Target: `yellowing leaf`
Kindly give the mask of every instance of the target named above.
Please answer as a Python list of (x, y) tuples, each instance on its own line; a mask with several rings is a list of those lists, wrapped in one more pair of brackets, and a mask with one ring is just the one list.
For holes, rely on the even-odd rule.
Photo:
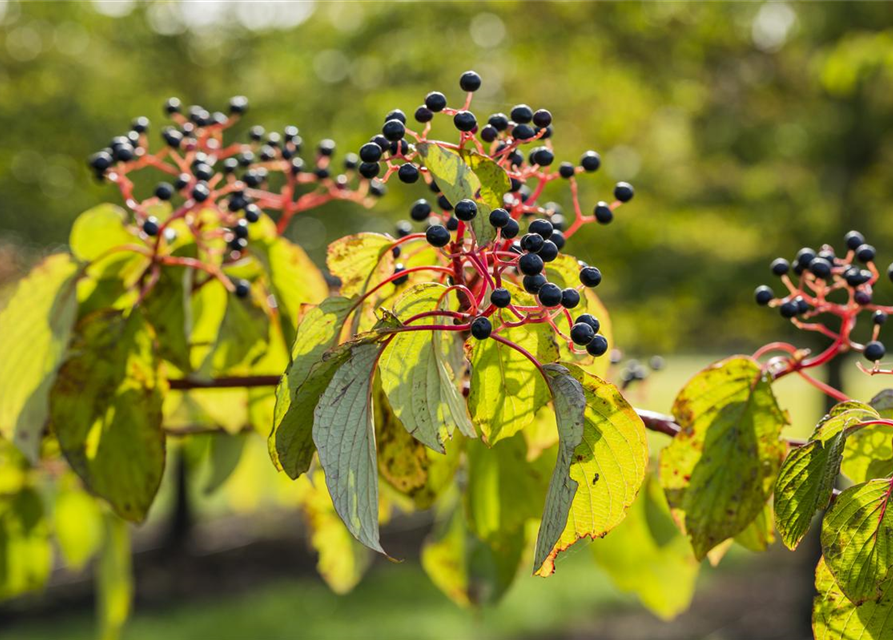
[(881, 595), (875, 600), (870, 600), (860, 605), (853, 604), (843, 593), (823, 558), (819, 562), (816, 569), (815, 586), (818, 593), (813, 602), (813, 630), (815, 640), (885, 640), (893, 636), (893, 577), (888, 578), (881, 586)]
[(393, 239), (385, 235), (373, 233), (362, 233), (338, 239), (328, 246), (327, 265), (332, 274), (341, 279), (341, 294), (348, 298), (365, 292), (393, 272), (394, 262), (390, 249), (393, 243)]
[(830, 414), (824, 417), (807, 443), (792, 450), (782, 465), (775, 488), (775, 518), (783, 543), (790, 549), (795, 548), (806, 533), (817, 510), (825, 508), (830, 501), (835, 483), (839, 474), (848, 429), (864, 421), (878, 418), (877, 412), (867, 405), (855, 402), (848, 402), (837, 405)]
[[(854, 431), (847, 438), (841, 471), (854, 482), (859, 483), (872, 479), (890, 476), (893, 472), (893, 444), (889, 427), (882, 425), (871, 425)], [(882, 419), (893, 419), (893, 390), (888, 389), (878, 393), (869, 403)]]
[(644, 606), (663, 619), (671, 619), (687, 609), (693, 597), (700, 564), (694, 557), (687, 540), (675, 526), (663, 493), (656, 479), (649, 475), (638, 498), (629, 509), (626, 519), (610, 534), (590, 547), (598, 565), (606, 571), (616, 586), (623, 591), (636, 594)]
[(516, 577), (524, 548), (524, 529), (508, 535), (501, 545), (483, 542), (467, 529), (461, 509), (456, 509), (446, 521), (440, 523), (426, 541), (421, 552), (422, 567), (435, 585), (459, 606), (467, 607), (495, 603), (504, 595)]
[(660, 455), (659, 476), (676, 521), (690, 539), (697, 559), (703, 559), (712, 548), (743, 531), (759, 514), (771, 494), (786, 446), (780, 438), (782, 427), (788, 422), (786, 414), (778, 407), (767, 376), (762, 373), (759, 363), (748, 357), (736, 356), (712, 365), (692, 378), (676, 398), (673, 413), (682, 429)]
[(133, 591), (130, 538), (127, 523), (111, 514), (105, 514), (105, 539), (95, 576), (97, 596), (97, 614), (101, 640), (117, 640), (130, 613)]
[(135, 311), (126, 319), (118, 312), (109, 312), (91, 316), (81, 323), (72, 346), (72, 355), (60, 369), (50, 397), (51, 426), (69, 463), (91, 492), (107, 500), (121, 517), (135, 521), (142, 521), (153, 501), (161, 480), (165, 459), (165, 439), (161, 428), (164, 381), (159, 377), (151, 332), (139, 312)]
[[(322, 362), (322, 355), (336, 343), (343, 324), (354, 302), (346, 298), (332, 297), (306, 312), (298, 328), (289, 366), (277, 387), (273, 428), (268, 441), (270, 454), (276, 466), (295, 479), (309, 468), (315, 449), (312, 438), (313, 413), (320, 396), (328, 384), (335, 370), (334, 361)], [(304, 386), (311, 377), (311, 371), (318, 366), (308, 385)]]
[(835, 577), (842, 592), (856, 605), (880, 597), (882, 584), (891, 574), (890, 570), (893, 565), (893, 511), (890, 507), (890, 498), (893, 491), (893, 479), (871, 481), (850, 487), (842, 492), (825, 515), (822, 524), (821, 540), (824, 557), (828, 568)]
[(55, 533), (61, 552), (67, 566), (75, 570), (81, 570), (100, 548), (104, 537), (104, 529), (102, 513), (94, 497), (79, 489), (64, 489), (56, 496), (54, 517)]
[(49, 537), (49, 528), (44, 517), (43, 506), (39, 495), (33, 489), (27, 488), (15, 494), (0, 496), (0, 598), (7, 599), (42, 588), (52, 570), (52, 549)]
[(331, 589), (338, 594), (345, 594), (352, 590), (360, 580), (370, 564), (371, 556), (367, 548), (358, 543), (350, 534), (334, 510), (331, 498), (325, 489), (324, 479), (322, 471), (316, 471), (312, 482), (306, 477), (299, 479), (299, 490), (301, 494), (301, 506), (311, 532), (310, 541), (318, 555), (317, 570)]
[[(456, 385), (454, 373), (447, 363), (450, 346), (455, 337), (451, 332), (407, 331), (396, 334), (385, 349), (379, 362), (382, 387), (395, 414), (410, 434), (431, 449), (441, 453), (445, 451), (443, 443), (451, 437), (456, 426), (465, 436), (474, 437), (474, 430), (470, 423), (464, 402)], [(433, 283), (416, 286), (406, 292), (394, 307), (394, 313), (403, 323), (416, 314), (447, 308), (450, 304), (440, 304), (440, 300), (447, 290), (445, 286)], [(443, 319), (433, 318), (436, 323), (444, 323)]]
[(583, 537), (595, 538), (604, 536), (623, 520), (629, 507), (634, 501), (645, 476), (648, 454), (643, 422), (615, 387), (573, 365), (547, 365), (546, 370), (555, 403), (559, 435), (559, 453), (550, 484), (535, 553), (534, 570), (537, 575), (547, 576), (553, 573), (556, 556)]
[(753, 552), (764, 552), (775, 540), (775, 531), (773, 510), (771, 504), (766, 504), (762, 512), (741, 532), (733, 540), (743, 547)]
[(221, 487), (229, 478), (235, 470), (242, 456), (247, 436), (243, 433), (231, 435), (219, 434), (212, 435), (208, 452), (206, 471), (203, 482), (203, 493), (211, 494)]
[[(127, 227), (127, 213), (119, 207), (111, 204), (101, 204), (82, 213), (75, 219), (70, 235), (69, 244), (73, 255), (80, 261), (89, 262), (101, 257), (111, 249), (128, 244), (134, 244), (137, 238)], [(123, 260), (130, 259), (131, 253), (110, 254), (108, 262), (104, 260), (103, 271), (108, 271)]]
[(42, 435), (48, 415), (48, 397), (58, 368), (64, 359), (77, 313), (76, 278), (77, 266), (68, 255), (58, 254), (46, 259), (21, 281), (7, 306), (0, 314), (0, 417), (0, 434), (15, 444), (32, 463), (38, 459)]
[[(491, 339), (478, 340), (471, 337), (466, 345), (469, 349), (472, 372), (468, 407), (474, 424), (482, 433), (486, 442), (492, 446), (502, 439), (510, 437), (531, 423), (537, 411), (549, 401), (549, 392), (545, 381), (536, 368), (525, 356), (513, 348)], [(504, 329), (499, 332), (500, 336), (515, 343), (537, 357), (540, 362), (554, 362), (558, 356), (551, 327), (545, 323), (534, 323)]]

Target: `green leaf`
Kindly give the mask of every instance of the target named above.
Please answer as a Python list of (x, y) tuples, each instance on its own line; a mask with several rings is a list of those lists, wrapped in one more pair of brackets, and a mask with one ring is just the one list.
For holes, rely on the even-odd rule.
[(159, 280), (142, 304), (147, 319), (157, 335), (159, 355), (182, 371), (187, 372), (191, 371), (190, 349), (191, 317), (190, 311), (192, 282), (194, 270), (183, 267), (170, 267), (162, 270)]
[[(470, 423), (464, 401), (456, 385), (455, 376), (447, 362), (450, 347), (455, 337), (448, 332), (422, 331), (408, 331), (395, 335), (383, 352), (379, 365), (382, 387), (395, 414), (412, 436), (433, 450), (441, 453), (445, 451), (443, 443), (450, 438), (457, 427), (466, 436), (475, 437), (474, 429)], [(438, 303), (448, 289), (443, 285), (431, 283), (415, 286), (407, 291), (394, 306), (394, 313), (403, 322), (416, 314), (449, 307), (449, 299), (443, 304)]]
[[(470, 338), (466, 345), (469, 349), (472, 372), (468, 406), (474, 425), (479, 429), (487, 443), (492, 446), (502, 439), (510, 437), (532, 422), (535, 414), (550, 398), (547, 384), (534, 365), (522, 354), (510, 347), (491, 339), (481, 340)], [(541, 362), (554, 362), (558, 354), (551, 327), (544, 322), (501, 329), (500, 336), (524, 348)], [(499, 321), (494, 319), (494, 329), (499, 326)]]
[(161, 480), (165, 459), (165, 438), (161, 429), (164, 380), (159, 377), (157, 360), (153, 350), (153, 336), (141, 315), (136, 311), (126, 318), (119, 312), (113, 311), (91, 316), (81, 323), (72, 345), (72, 355), (60, 369), (50, 397), (51, 426), (57, 437), (63, 454), (91, 492), (107, 500), (121, 517), (135, 521), (142, 521), (153, 501)]
[(874, 600), (870, 600), (858, 605), (853, 604), (843, 593), (823, 558), (819, 562), (816, 569), (815, 586), (818, 593), (813, 602), (813, 630), (815, 640), (885, 640), (893, 636), (893, 577), (888, 578), (880, 587), (881, 596)]
[(483, 542), (467, 529), (461, 509), (456, 509), (448, 519), (440, 523), (426, 541), (421, 552), (422, 567), (435, 585), (456, 604), (465, 607), (496, 603), (507, 591), (516, 577), (524, 549), (524, 531), (520, 530), (508, 535), (501, 545)]
[(866, 420), (879, 417), (877, 413), (867, 405), (855, 402), (849, 402), (838, 405), (820, 421), (809, 441), (804, 445), (793, 449), (782, 465), (775, 488), (775, 513), (776, 524), (784, 544), (790, 549), (794, 549), (806, 533), (817, 510), (826, 508), (830, 501), (835, 483), (840, 471), (848, 429)]
[[(841, 471), (855, 483), (860, 483), (871, 479), (887, 477), (893, 474), (893, 442), (889, 428), (882, 425), (871, 425), (854, 431), (847, 438)], [(878, 413), (879, 417), (885, 419), (893, 419), (893, 388), (878, 393), (869, 403)]]
[(233, 435), (215, 434), (210, 436), (210, 444), (208, 452), (206, 472), (203, 483), (203, 491), (206, 495), (214, 493), (218, 489), (228, 480), (238, 465), (245, 447), (247, 436), (243, 433)]
[(21, 281), (5, 309), (0, 314), (0, 429), (0, 434), (15, 444), (32, 463), (38, 460), (42, 435), (48, 415), (48, 397), (59, 366), (65, 358), (77, 310), (76, 284), (77, 266), (68, 255), (58, 254), (46, 259), (36, 267)]
[(49, 577), (52, 567), (52, 548), (49, 536), (49, 528), (44, 516), (44, 508), (39, 495), (32, 489), (26, 488), (16, 494), (8, 495), (0, 495), (0, 599), (7, 599), (42, 588)]
[(712, 548), (743, 531), (759, 514), (771, 494), (786, 446), (780, 438), (782, 427), (788, 423), (787, 415), (778, 407), (768, 376), (762, 373), (759, 363), (749, 357), (735, 356), (712, 365), (692, 378), (676, 398), (673, 413), (682, 430), (663, 451), (660, 458), (659, 477), (676, 521), (690, 539), (697, 559), (703, 559)]
[(294, 479), (307, 471), (315, 451), (312, 436), (313, 412), (322, 393), (329, 383), (339, 362), (337, 358), (326, 362), (322, 361), (322, 355), (337, 342), (343, 324), (354, 302), (348, 298), (332, 297), (306, 312), (299, 325), (291, 357), (292, 361), (277, 387), (273, 429), (268, 440), (270, 454), (275, 465)]
[(247, 410), (247, 390), (243, 388), (210, 388), (208, 389), (195, 389), (187, 391), (171, 390), (165, 394), (163, 409), (163, 422), (165, 429), (171, 431), (188, 430), (200, 427), (207, 429), (219, 429), (232, 435), (243, 430), (248, 425)]
[(55, 500), (54, 523), (55, 533), (63, 559), (68, 567), (76, 571), (82, 569), (99, 550), (104, 538), (102, 513), (94, 497), (79, 489), (70, 488), (60, 491)]
[(310, 543), (318, 554), (317, 569), (329, 587), (337, 594), (346, 594), (358, 584), (371, 562), (371, 555), (367, 548), (358, 543), (348, 531), (334, 510), (331, 497), (324, 488), (324, 480), (322, 471), (316, 471), (312, 484), (307, 477), (300, 479), (298, 484), (302, 509), (311, 532)]
[(465, 505), (468, 527), (479, 539), (497, 546), (523, 529), (528, 520), (534, 520), (539, 517), (549, 484), (549, 475), (554, 462), (554, 456), (542, 456), (533, 462), (527, 461), (527, 447), (522, 433), (518, 434), (489, 449), (478, 440), (466, 442), (467, 464), (466, 468), (467, 484), (465, 494)]
[(771, 504), (767, 503), (762, 511), (742, 532), (735, 536), (734, 541), (750, 551), (757, 553), (765, 551), (775, 540), (775, 531), (773, 510)]
[(645, 477), (648, 459), (648, 452), (643, 422), (614, 386), (571, 364), (549, 365), (545, 368), (554, 400), (559, 434), (559, 453), (550, 484), (535, 552), (534, 570), (537, 575), (548, 576), (554, 572), (555, 557), (580, 539), (603, 537), (623, 520), (629, 507), (633, 502)]
[(482, 246), (492, 241), (496, 235), (496, 230), (488, 221), (490, 210), (503, 206), (503, 197), (510, 187), (510, 181), (505, 171), (494, 161), (474, 151), (463, 151), (459, 153), (432, 143), (419, 143), (417, 148), (424, 164), (449, 202), (454, 205), (461, 199), (472, 199), (478, 203), (478, 214), (470, 224), (478, 245)]
[(848, 488), (839, 495), (825, 515), (822, 525), (821, 542), (826, 563), (844, 594), (856, 605), (881, 596), (881, 584), (891, 575), (890, 570), (893, 565), (893, 508), (889, 508), (890, 496), (893, 489), (893, 479), (871, 481)]
[(317, 449), (320, 463), (325, 471), (326, 482), (336, 510), (352, 534), (362, 543), (373, 550), (384, 553), (379, 540), (378, 511), (378, 482), (371, 391), (374, 369), (381, 350), (378, 335), (343, 345), (335, 351), (347, 354), (346, 360), (336, 370), (315, 408), (312, 433)]
[(254, 372), (254, 364), (264, 356), (269, 346), (270, 320), (255, 297), (242, 298), (230, 294), (227, 301), (226, 313), (220, 326), (216, 344), (210, 357), (210, 369), (213, 374), (241, 374), (248, 375)]
[[(82, 213), (75, 219), (70, 233), (69, 244), (74, 257), (83, 262), (91, 262), (104, 255), (111, 249), (128, 244), (134, 244), (137, 238), (127, 227), (128, 218), (126, 212), (120, 207), (110, 204), (101, 204)], [(108, 272), (121, 261), (129, 259), (133, 255), (123, 252), (117, 255), (113, 254), (109, 256), (110, 260), (103, 260), (101, 272)]]
[(693, 597), (700, 564), (694, 557), (687, 539), (676, 528), (665, 498), (656, 478), (649, 475), (638, 498), (630, 508), (626, 518), (613, 533), (590, 547), (597, 563), (620, 590), (636, 594), (644, 606), (663, 619), (670, 620), (687, 609)]
[(130, 539), (127, 523), (111, 514), (105, 514), (105, 539), (96, 572), (97, 612), (101, 640), (117, 640), (130, 613), (133, 594), (133, 582), (131, 564), (131, 552)]
[(364, 293), (393, 272), (394, 260), (390, 250), (394, 240), (388, 236), (375, 233), (361, 233), (340, 238), (328, 246), (327, 265), (331, 273), (341, 279), (341, 294), (347, 298)]
[(283, 237), (276, 236), (272, 241), (254, 244), (252, 251), (261, 259), (269, 276), (272, 292), (275, 297), (282, 321), (287, 342), (291, 343), (294, 339), (303, 304), (317, 304), (328, 296), (328, 286), (322, 274), (302, 248)]

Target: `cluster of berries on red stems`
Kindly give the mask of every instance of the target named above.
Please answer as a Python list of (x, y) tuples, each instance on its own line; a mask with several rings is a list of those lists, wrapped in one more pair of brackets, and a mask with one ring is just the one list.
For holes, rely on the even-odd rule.
[[(339, 166), (334, 160), (336, 144), (328, 139), (319, 142), (309, 160), (305, 159), (304, 142), (297, 127), (289, 124), (280, 131), (267, 131), (261, 126), (250, 127), (244, 140), (224, 144), (224, 133), (239, 121), (248, 108), (248, 100), (241, 95), (230, 99), (228, 112), (211, 112), (198, 105), (184, 107), (178, 98), (170, 98), (163, 107), (170, 123), (159, 130), (164, 146), (153, 154), (149, 148), (150, 121), (145, 117), (135, 117), (128, 132), (112, 139), (108, 146), (89, 157), (89, 165), (98, 179), (111, 181), (120, 188), (125, 204), (131, 211), (140, 236), (153, 254), (163, 253), (162, 243), (175, 240), (170, 222), (180, 219), (187, 221), (197, 241), (204, 245), (223, 237), (227, 246), (214, 264), (206, 265), (208, 272), (220, 278), (219, 268), (240, 259), (248, 249), (252, 227), (265, 213), (276, 218), (278, 232), (283, 233), (294, 215), (336, 199), (355, 201), (368, 206), (385, 192), (384, 184), (360, 179), (356, 171), (361, 162), (356, 154), (348, 153)], [(138, 195), (130, 174), (150, 168), (164, 175), (150, 193)], [(228, 289), (242, 296), (248, 295), (247, 281), (226, 282)], [(169, 204), (169, 211), (162, 220), (156, 215), (159, 204)], [(209, 224), (209, 211), (218, 224)]]
[[(845, 253), (838, 256), (832, 246), (824, 245), (817, 251), (807, 246), (799, 250), (792, 261), (779, 257), (770, 264), (771, 272), (781, 280), (786, 292), (780, 297), (769, 286), (761, 285), (755, 289), (755, 300), (760, 305), (777, 308), (780, 314), (800, 328), (819, 332), (863, 354), (865, 358), (874, 363), (884, 358), (886, 349), (878, 339), (880, 330), (893, 308), (873, 303), (874, 289), (881, 275), (875, 266), (876, 251), (858, 231), (851, 231), (845, 235)], [(861, 315), (870, 315), (873, 326), (870, 340), (864, 344), (853, 341), (850, 335)], [(819, 317), (837, 317), (840, 321), (838, 328), (828, 327)], [(888, 277), (893, 281), (893, 264), (887, 270)]]
[[(368, 179), (378, 178), (387, 183), (394, 175), (405, 184), (425, 183), (435, 196), (416, 200), (409, 210), (411, 221), (424, 224), (424, 232), (413, 233), (412, 225), (405, 221), (396, 226), (399, 241), (423, 238), (457, 266), (459, 278), (451, 278), (451, 284), (465, 286), (463, 270), (468, 266), (476, 271), (471, 277), (478, 286), (478, 294), (470, 290), (465, 302), (479, 314), (470, 323), (471, 334), (477, 339), (488, 339), (494, 330), (490, 315), (507, 308), (518, 321), (548, 321), (571, 344), (597, 357), (608, 351), (608, 341), (599, 333), (600, 323), (589, 314), (582, 314), (572, 321), (569, 312), (581, 303), (581, 289), (599, 286), (602, 276), (598, 268), (580, 263), (579, 285), (560, 287), (546, 279), (546, 265), (557, 259), (566, 242), (583, 224), (594, 222), (606, 224), (612, 221), (617, 208), (634, 197), (633, 187), (624, 181), (616, 184), (612, 202), (598, 202), (587, 216), (580, 207), (577, 189), (577, 176), (598, 171), (602, 163), (598, 152), (586, 151), (576, 163), (562, 162), (556, 167), (552, 144), (553, 120), (551, 112), (518, 104), (508, 114), (494, 113), (482, 124), (470, 109), (473, 95), (482, 85), (481, 77), (473, 71), (463, 73), (458, 84), (465, 95), (463, 101), (452, 108), (445, 94), (433, 90), (412, 114), (417, 125), (410, 126), (407, 114), (396, 108), (384, 117), (382, 129), (358, 150), (360, 175)], [(443, 192), (421, 158), (419, 144), (431, 144), (459, 152), (467, 150), (498, 164), (506, 173), (511, 185), (500, 207), (486, 210), (487, 222), (496, 231), (494, 239), (479, 243), (473, 232), (473, 223), (481, 213), (479, 203), (467, 197), (453, 202)], [(573, 207), (573, 220), (568, 222), (561, 206), (553, 202), (539, 203), (544, 187), (552, 181), (563, 181), (569, 185)], [(451, 118), (460, 136), (457, 144), (428, 139), (432, 122), (436, 116)], [(514, 305), (510, 291), (500, 284), (506, 276), (536, 298), (537, 308)], [(397, 285), (407, 282), (409, 278), (404, 266), (398, 263), (390, 281)], [(570, 325), (567, 333), (559, 330), (554, 322), (562, 314)], [(489, 290), (489, 300), (482, 300), (480, 292)], [(400, 256), (400, 246), (396, 246), (393, 255)]]

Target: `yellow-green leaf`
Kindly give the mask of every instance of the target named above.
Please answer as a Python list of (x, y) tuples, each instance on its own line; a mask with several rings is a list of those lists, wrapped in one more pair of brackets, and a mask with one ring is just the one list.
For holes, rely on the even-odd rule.
[[(448, 363), (448, 353), (455, 335), (449, 332), (419, 331), (407, 331), (396, 334), (385, 349), (379, 362), (382, 387), (395, 414), (413, 437), (432, 449), (441, 453), (445, 451), (443, 443), (450, 438), (457, 427), (465, 436), (474, 437), (474, 430), (470, 423), (464, 401), (456, 385), (455, 376)], [(408, 290), (398, 301), (394, 308), (395, 315), (404, 322), (416, 314), (450, 307), (450, 300), (440, 301), (448, 289), (443, 285), (431, 283), (418, 285)], [(432, 318), (433, 322), (444, 323), (444, 319)]]
[[(511, 437), (532, 421), (536, 412), (550, 400), (547, 384), (534, 365), (522, 354), (513, 348), (491, 339), (481, 340), (470, 338), (466, 346), (470, 348), (470, 360), (472, 369), (471, 384), (468, 406), (474, 425), (479, 429), (488, 444), (493, 445), (503, 438)], [(545, 323), (533, 323), (502, 329), (498, 334), (525, 349), (543, 363), (557, 361), (558, 354), (551, 327)], [(499, 322), (494, 319), (494, 328), (499, 327)]]
[(509, 534), (500, 545), (484, 542), (467, 529), (461, 509), (456, 509), (447, 520), (440, 522), (423, 546), (421, 554), (422, 567), (435, 585), (459, 606), (471, 607), (495, 603), (504, 595), (516, 577), (524, 549), (524, 529)]
[(211, 494), (221, 487), (229, 478), (235, 470), (241, 459), (247, 437), (246, 433), (232, 434), (212, 434), (210, 443), (205, 473), (202, 485), (204, 494)]
[(841, 590), (855, 605), (880, 597), (882, 584), (891, 574), (890, 570), (893, 565), (893, 508), (889, 508), (893, 482), (890, 478), (871, 481), (850, 487), (839, 495), (825, 515), (822, 524), (821, 538), (823, 553), (828, 568), (836, 579)]
[(757, 517), (771, 494), (786, 447), (780, 437), (782, 427), (788, 423), (787, 415), (778, 407), (767, 375), (763, 373), (759, 363), (749, 357), (736, 356), (712, 365), (692, 378), (676, 398), (673, 413), (682, 429), (660, 455), (659, 477), (676, 521), (690, 539), (697, 558), (702, 560), (711, 549), (742, 531)]
[(33, 489), (27, 488), (15, 494), (0, 496), (0, 599), (7, 599), (42, 588), (49, 576), (52, 566), (52, 549), (49, 537), (49, 527), (44, 516), (44, 509), (39, 495)]
[[(276, 466), (295, 479), (309, 468), (315, 449), (312, 438), (313, 411), (323, 391), (328, 384), (335, 370), (334, 362), (328, 365), (322, 362), (322, 355), (337, 342), (343, 324), (354, 302), (346, 298), (332, 297), (306, 312), (297, 330), (297, 335), (291, 355), (291, 362), (277, 388), (273, 428), (268, 441), (270, 454)], [(313, 378), (315, 382), (304, 386), (315, 366), (319, 367)]]
[(644, 606), (663, 619), (671, 619), (687, 609), (693, 597), (700, 564), (694, 557), (687, 540), (678, 530), (673, 522), (665, 497), (655, 477), (649, 475), (638, 498), (629, 509), (626, 519), (610, 534), (590, 547), (598, 565), (606, 571), (616, 586), (623, 591), (636, 594)]
[(214, 350), (209, 357), (211, 361), (210, 368), (214, 375), (225, 374), (239, 374), (248, 375), (254, 372), (254, 364), (264, 356), (269, 346), (270, 328), (270, 319), (255, 297), (241, 298), (231, 294), (227, 301), (226, 312), (222, 321)]
[(549, 383), (555, 403), (559, 435), (559, 453), (550, 484), (536, 548), (534, 570), (537, 575), (548, 576), (554, 572), (555, 557), (583, 537), (595, 538), (604, 536), (623, 520), (629, 507), (635, 499), (646, 473), (648, 453), (643, 422), (614, 386), (572, 364), (546, 366)]
[(840, 471), (848, 429), (864, 421), (879, 417), (877, 412), (867, 405), (855, 402), (848, 402), (837, 405), (830, 414), (822, 419), (807, 443), (792, 450), (783, 463), (775, 487), (775, 517), (777, 526), (783, 542), (788, 548), (794, 549), (806, 533), (817, 510), (825, 508), (830, 501), (835, 483)]
[(63, 559), (68, 567), (75, 570), (81, 570), (98, 551), (104, 538), (102, 512), (94, 497), (77, 488), (62, 489), (56, 497), (54, 517), (55, 533)]
[(5, 309), (0, 314), (0, 421), (0, 434), (15, 444), (33, 464), (38, 458), (42, 436), (48, 415), (48, 396), (58, 369), (66, 354), (77, 311), (76, 283), (78, 266), (66, 254), (56, 254), (46, 259), (31, 271), (20, 283)]
[(775, 534), (774, 517), (772, 505), (767, 503), (762, 511), (742, 532), (735, 536), (734, 541), (750, 551), (758, 553), (766, 550), (775, 540)]
[(870, 600), (858, 605), (853, 604), (843, 593), (823, 558), (819, 562), (816, 569), (815, 586), (818, 593), (813, 602), (813, 630), (815, 640), (886, 640), (893, 636), (893, 577), (888, 578), (880, 587), (881, 596), (874, 600)]
[[(841, 471), (856, 484), (872, 479), (886, 477), (893, 474), (893, 441), (889, 427), (882, 425), (871, 425), (854, 431), (847, 438)], [(889, 389), (878, 393), (869, 403), (882, 419), (893, 419), (893, 390)]]
[(393, 272), (394, 260), (390, 250), (394, 240), (386, 235), (374, 233), (360, 233), (339, 239), (329, 245), (327, 256), (327, 265), (331, 273), (341, 279), (341, 294), (347, 297), (361, 294), (380, 282), (388, 275)]
[(105, 539), (95, 576), (97, 596), (97, 616), (101, 640), (117, 640), (130, 613), (133, 594), (133, 586), (130, 539), (127, 523), (111, 514), (105, 514)]
[[(70, 235), (69, 244), (73, 255), (80, 261), (89, 262), (101, 257), (111, 249), (128, 244), (134, 244), (137, 238), (127, 227), (127, 215), (125, 211), (116, 205), (108, 204), (101, 204), (82, 213), (75, 219)], [(127, 253), (122, 253), (117, 256), (112, 257), (113, 262), (109, 263), (103, 271), (119, 261), (130, 257)]]
[(81, 323), (72, 345), (72, 355), (60, 369), (50, 397), (51, 426), (69, 463), (91, 492), (107, 500), (121, 517), (135, 521), (142, 521), (153, 501), (161, 480), (165, 459), (165, 440), (161, 425), (164, 381), (159, 377), (157, 360), (153, 350), (153, 336), (141, 315), (136, 311), (126, 318), (119, 312), (112, 311), (91, 316)]

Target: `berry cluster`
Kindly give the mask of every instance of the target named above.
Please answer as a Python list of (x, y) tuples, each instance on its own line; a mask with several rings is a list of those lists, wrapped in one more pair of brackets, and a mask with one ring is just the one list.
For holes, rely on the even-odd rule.
[[(148, 139), (149, 118), (135, 117), (128, 132), (112, 139), (108, 147), (90, 156), (89, 164), (98, 179), (111, 181), (119, 187), (143, 244), (137, 247), (157, 264), (179, 264), (183, 262), (165, 254), (166, 247), (175, 241), (174, 221), (184, 221), (204, 254), (193, 265), (223, 280), (229, 290), (241, 296), (248, 295), (247, 281), (230, 282), (221, 276), (221, 268), (240, 259), (248, 250), (251, 228), (266, 213), (277, 212), (277, 233), (283, 233), (294, 215), (333, 200), (351, 200), (368, 206), (386, 190), (383, 184), (360, 179), (355, 175), (360, 159), (353, 153), (345, 155), (341, 171), (334, 165), (335, 142), (323, 139), (317, 146), (311, 162), (301, 157), (303, 141), (296, 126), (268, 132), (261, 125), (249, 128), (247, 140), (224, 145), (224, 132), (238, 122), (249, 106), (246, 97), (238, 96), (230, 100), (228, 113), (210, 112), (197, 104), (184, 109), (179, 98), (169, 98), (163, 108), (171, 123), (160, 131), (165, 147), (151, 154)], [(138, 197), (130, 174), (150, 167), (170, 177), (156, 184), (150, 196)], [(224, 248), (217, 248), (223, 238)]]
[[(850, 350), (860, 351), (874, 365), (873, 372), (880, 372), (877, 362), (885, 356), (885, 347), (878, 339), (881, 327), (886, 321), (893, 308), (879, 305), (873, 303), (873, 289), (880, 276), (875, 264), (876, 251), (858, 231), (851, 231), (845, 236), (846, 253), (839, 257), (830, 245), (823, 245), (819, 251), (806, 247), (801, 249), (792, 261), (777, 257), (771, 264), (771, 272), (780, 278), (787, 292), (778, 298), (770, 287), (763, 285), (754, 290), (757, 304), (777, 308), (782, 316), (801, 329), (819, 332), (834, 341), (834, 353)], [(855, 341), (850, 337), (859, 317), (866, 314), (870, 315), (873, 325), (870, 341), (864, 344)], [(837, 318), (836, 329), (828, 326), (821, 318)], [(887, 274), (893, 281), (893, 264)]]
[[(579, 285), (562, 287), (546, 279), (547, 265), (558, 259), (567, 239), (588, 222), (610, 223), (617, 207), (633, 198), (633, 187), (623, 182), (616, 184), (612, 203), (598, 202), (591, 216), (582, 214), (577, 193), (577, 174), (596, 172), (602, 163), (598, 154), (588, 150), (577, 165), (565, 161), (552, 171), (555, 156), (551, 145), (552, 115), (545, 109), (534, 110), (523, 104), (515, 106), (509, 115), (494, 113), (481, 128), (474, 113), (469, 110), (474, 92), (481, 87), (481, 77), (471, 70), (460, 77), (460, 88), (467, 94), (461, 108), (450, 108), (445, 94), (431, 91), (413, 116), (421, 126), (420, 132), (408, 128), (406, 114), (397, 108), (386, 115), (381, 131), (359, 149), (359, 173), (367, 179), (380, 176), (384, 183), (394, 176), (408, 184), (424, 181), (436, 196), (433, 203), (424, 198), (415, 201), (409, 213), (413, 221), (425, 224), (424, 232), (414, 232), (411, 222), (398, 223), (394, 255), (399, 258), (403, 244), (423, 239), (439, 250), (440, 266), (407, 268), (399, 263), (389, 281), (397, 285), (407, 282), (413, 270), (438, 270), (450, 286), (459, 290), (462, 307), (455, 320), (467, 320), (472, 336), (481, 340), (499, 334), (489, 318), (500, 313), (501, 326), (515, 326), (532, 322), (548, 322), (574, 352), (600, 356), (608, 351), (608, 342), (599, 332), (599, 321), (586, 312), (573, 319), (569, 311), (581, 305), (581, 290), (598, 286), (603, 277), (599, 269), (579, 262)], [(439, 187), (420, 150), (421, 145), (434, 145), (459, 153), (469, 150), (504, 171), (510, 184), (501, 206), (482, 213), (477, 201), (467, 198), (452, 202)], [(555, 180), (568, 181), (576, 217), (568, 227), (560, 206), (551, 202), (541, 206), (537, 203), (546, 185)], [(460, 133), (458, 144), (428, 139), (436, 115), (449, 116)], [(487, 215), (487, 222), (493, 229), (492, 239), (479, 240), (474, 230), (479, 215)], [(514, 300), (506, 281), (534, 296), (534, 303)], [(525, 157), (520, 147), (536, 144)]]

